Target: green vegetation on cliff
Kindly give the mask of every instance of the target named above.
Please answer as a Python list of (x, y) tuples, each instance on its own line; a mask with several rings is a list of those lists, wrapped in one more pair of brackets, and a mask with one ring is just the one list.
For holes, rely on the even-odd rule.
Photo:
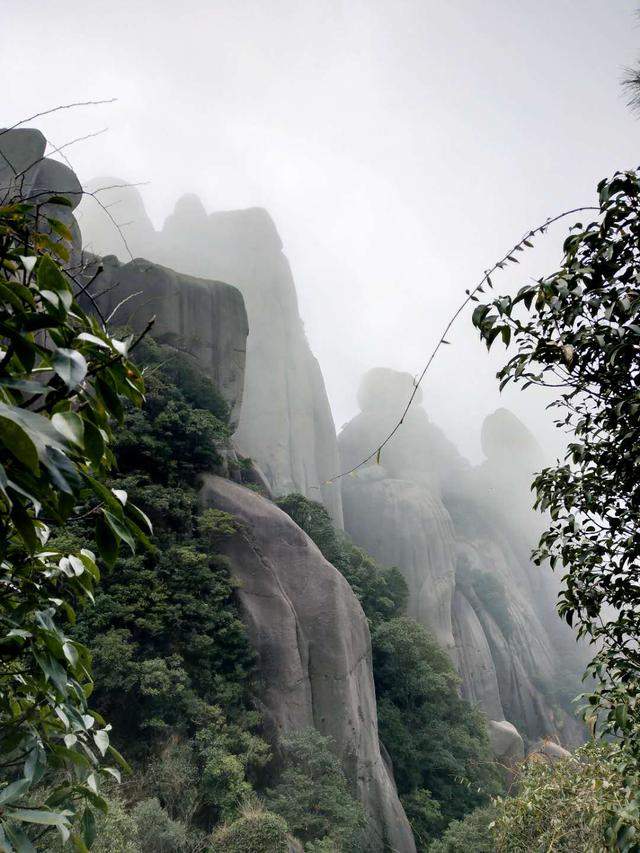
[[(227, 513), (198, 505), (198, 475), (207, 471), (228, 471), (238, 465), (229, 450), (227, 406), (190, 358), (146, 339), (136, 356), (145, 367), (146, 401), (142, 410), (127, 406), (114, 448), (118, 471), (109, 484), (115, 489), (125, 489), (154, 523), (153, 547), (141, 554), (122, 554), (111, 570), (105, 571), (92, 608), (80, 614), (73, 632), (92, 651), (96, 681), (93, 704), (111, 720), (113, 740), (132, 763), (134, 772), (121, 792), (113, 791), (109, 815), (98, 819), (98, 850), (123, 850), (135, 853), (197, 853), (208, 850), (275, 850), (287, 834), (300, 831), (306, 850), (349, 849), (338, 846), (357, 834), (364, 818), (327, 739), (310, 729), (281, 744), (277, 762), (261, 732), (261, 717), (254, 704), (257, 676), (254, 655), (239, 615), (227, 559), (219, 553), (222, 540), (237, 534), (238, 523)], [(58, 536), (59, 545), (80, 545), (88, 534), (87, 519), (80, 519)], [(318, 819), (311, 823), (300, 818), (312, 806)], [(256, 795), (266, 795), (269, 811), (256, 801)]]

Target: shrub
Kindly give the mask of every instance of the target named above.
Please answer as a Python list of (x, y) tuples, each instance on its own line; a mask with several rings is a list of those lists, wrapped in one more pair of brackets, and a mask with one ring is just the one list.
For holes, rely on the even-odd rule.
[(427, 849), (429, 853), (481, 853), (496, 853), (496, 844), (495, 831), (492, 825), (495, 818), (495, 810), (492, 805), (471, 811), (464, 819), (452, 821), (440, 839), (433, 841)]
[(172, 820), (156, 798), (141, 801), (133, 810), (132, 816), (136, 825), (138, 848), (141, 853), (183, 853), (187, 847), (188, 835), (187, 827), (180, 821)]
[(285, 853), (289, 849), (287, 824), (283, 818), (265, 809), (255, 802), (242, 807), (240, 817), (231, 823), (224, 824), (213, 833), (211, 840), (210, 853), (268, 853)]
[(637, 850), (640, 839), (640, 815), (626, 804), (625, 778), (613, 746), (592, 742), (578, 749), (571, 757), (551, 763), (541, 757), (534, 756), (525, 763), (517, 780), (517, 793), (514, 797), (497, 800), (496, 833), (496, 850), (500, 853), (542, 853), (548, 851), (563, 853), (599, 853), (605, 850)]

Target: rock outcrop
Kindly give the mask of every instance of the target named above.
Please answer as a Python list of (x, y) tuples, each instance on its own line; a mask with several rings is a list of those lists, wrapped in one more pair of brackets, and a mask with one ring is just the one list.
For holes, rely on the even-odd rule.
[[(341, 491), (322, 484), (338, 470), (339, 462), (335, 430), (320, 368), (309, 347), (299, 313), (293, 277), (273, 221), (266, 211), (258, 208), (207, 214), (197, 196), (186, 196), (179, 200), (160, 233), (153, 230), (136, 189), (122, 187), (99, 194), (103, 203), (116, 204), (112, 209), (119, 221), (131, 223), (122, 229), (132, 253), (192, 275), (229, 282), (240, 289), (246, 304), (249, 321), (244, 399), (235, 439), (240, 451), (256, 460), (276, 496), (296, 490), (325, 504), (337, 526), (342, 527)], [(124, 259), (127, 253), (121, 237), (100, 208), (88, 200), (81, 219), (84, 240), (96, 254), (115, 254)], [(125, 182), (105, 177), (98, 185), (106, 187)]]
[(220, 477), (206, 476), (201, 497), (205, 505), (230, 513), (244, 525), (241, 534), (229, 539), (223, 548), (240, 583), (238, 594), (250, 639), (257, 651), (259, 670), (264, 687), (262, 698), (267, 722), (275, 736), (311, 726), (331, 737), (349, 779), (368, 816), (366, 851), (415, 852), (412, 834), (379, 746), (369, 630), (362, 608), (344, 578), (323, 556), (306, 534), (283, 512), (264, 498)]
[[(0, 203), (18, 200), (29, 202), (38, 207), (37, 229), (57, 241), (62, 240), (48, 222), (48, 218), (54, 218), (66, 225), (72, 235), (69, 257), (62, 260), (70, 272), (78, 272), (80, 263), (81, 234), (73, 212), (82, 199), (82, 188), (75, 173), (64, 164), (45, 156), (47, 142), (43, 134), (36, 129), (24, 128), (0, 130)], [(65, 196), (69, 205), (49, 203), (48, 199), (55, 196)]]
[[(557, 621), (549, 588), (527, 556), (536, 537), (531, 508), (526, 504), (531, 471), (539, 449), (530, 435), (519, 432), (510, 413), (497, 415), (484, 428), (483, 442), (489, 458), (474, 470), (425, 414), (419, 394), (394, 438), (385, 446), (380, 459), (342, 481), (345, 528), (355, 541), (384, 564), (399, 566), (409, 586), (409, 614), (431, 630), (450, 653), (462, 678), (462, 696), (482, 709), (490, 720), (512, 723), (528, 740), (558, 735), (569, 744), (579, 738), (579, 726), (560, 708), (548, 689), (563, 677), (554, 640), (541, 616)], [(343, 468), (350, 468), (386, 436), (412, 390), (412, 377), (391, 370), (377, 369), (365, 375), (359, 398), (362, 411), (345, 427), (339, 438)], [(507, 472), (501, 461), (520, 452), (521, 477), (513, 477), (513, 462)], [(566, 657), (568, 667), (578, 674), (580, 666), (575, 655)], [(513, 507), (513, 519), (506, 518)]]
[[(104, 318), (110, 318), (113, 324), (127, 326), (138, 332), (144, 329), (151, 318), (155, 317), (152, 334), (158, 342), (175, 348), (192, 356), (204, 374), (213, 380), (230, 407), (230, 424), (237, 425), (242, 401), (248, 324), (242, 295), (236, 288), (222, 282), (199, 279), (141, 259), (122, 264), (112, 255), (100, 260), (101, 269), (88, 290)], [(94, 278), (99, 262), (95, 260), (88, 263), (82, 275), (89, 280)]]

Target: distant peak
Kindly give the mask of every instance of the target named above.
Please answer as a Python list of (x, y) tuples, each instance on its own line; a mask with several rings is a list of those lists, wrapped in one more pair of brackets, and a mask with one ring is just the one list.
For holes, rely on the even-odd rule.
[(177, 201), (174, 208), (174, 215), (180, 218), (198, 219), (206, 217), (206, 211), (202, 202), (198, 195), (194, 193), (188, 193), (180, 197)]
[[(383, 367), (378, 367), (370, 370), (365, 374), (361, 382), (358, 394), (358, 401), (362, 411), (379, 411), (383, 408), (392, 406), (398, 409), (406, 404), (414, 388), (414, 379), (410, 373)], [(418, 389), (413, 402), (415, 406), (419, 405), (423, 400), (422, 390)]]

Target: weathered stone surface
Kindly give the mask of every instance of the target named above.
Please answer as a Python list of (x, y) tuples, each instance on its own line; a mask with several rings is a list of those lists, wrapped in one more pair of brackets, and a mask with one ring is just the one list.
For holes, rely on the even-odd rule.
[(450, 518), (438, 497), (425, 486), (390, 476), (383, 465), (373, 469), (364, 471), (343, 484), (343, 501), (345, 528), (354, 540), (383, 565), (395, 565), (400, 568), (409, 588), (408, 615), (430, 628), (442, 646), (453, 653), (454, 645), (451, 610), (455, 571), (455, 550), (454, 533)]
[(18, 174), (26, 171), (41, 159), (44, 155), (46, 147), (46, 140), (44, 136), (39, 130), (27, 128), (17, 128), (13, 129), (0, 129), (0, 192), (0, 199), (15, 188), (14, 182)]
[[(213, 380), (231, 408), (231, 424), (237, 423), (242, 399), (248, 325), (242, 296), (237, 289), (225, 283), (191, 277), (141, 259), (123, 265), (112, 255), (102, 259), (103, 269), (91, 287), (91, 292), (101, 294), (96, 301), (105, 319), (113, 314), (111, 323), (129, 326), (137, 331), (143, 330), (152, 316), (156, 317), (152, 334), (158, 342), (170, 345), (193, 356), (203, 372)], [(86, 275), (91, 278), (96, 268), (95, 261), (87, 267)]]
[(524, 742), (514, 725), (504, 720), (490, 720), (488, 725), (489, 731), (489, 735), (494, 755), (499, 763), (508, 769), (514, 768), (520, 762), (524, 759)]
[(453, 631), (457, 656), (457, 667), (462, 679), (462, 697), (475, 706), (479, 706), (491, 720), (502, 720), (504, 716), (496, 671), (487, 637), (475, 611), (463, 594), (456, 590), (453, 597)]
[(241, 583), (238, 594), (249, 636), (257, 651), (263, 688), (262, 698), (268, 722), (276, 735), (311, 726), (334, 739), (335, 749), (368, 816), (367, 851), (395, 850), (399, 853), (414, 853), (415, 845), (391, 775), (381, 755), (378, 736), (369, 629), (359, 602), (340, 573), (325, 560), (316, 546), (287, 515), (270, 502), (248, 490), (220, 477), (206, 476), (202, 491), (203, 504), (234, 514), (244, 525), (243, 533), (230, 539), (223, 547), (230, 560), (233, 573)]
[[(113, 211), (119, 222), (133, 222), (123, 229), (132, 252), (192, 275), (229, 282), (243, 292), (249, 320), (244, 398), (236, 439), (240, 451), (256, 460), (276, 496), (295, 490), (324, 503), (338, 527), (342, 527), (341, 489), (322, 485), (339, 467), (335, 430), (321, 372), (307, 342), (299, 312), (293, 277), (273, 221), (265, 210), (257, 208), (208, 214), (195, 195), (181, 198), (160, 232), (154, 232), (135, 189), (128, 188), (100, 193), (104, 203), (117, 202)], [(82, 211), (83, 238), (96, 252), (127, 256), (120, 236), (89, 198)], [(110, 177), (98, 181), (102, 187), (125, 182)]]
[(569, 758), (571, 757), (571, 753), (559, 744), (549, 739), (544, 739), (534, 745), (530, 751), (528, 756), (539, 756), (551, 763)]

